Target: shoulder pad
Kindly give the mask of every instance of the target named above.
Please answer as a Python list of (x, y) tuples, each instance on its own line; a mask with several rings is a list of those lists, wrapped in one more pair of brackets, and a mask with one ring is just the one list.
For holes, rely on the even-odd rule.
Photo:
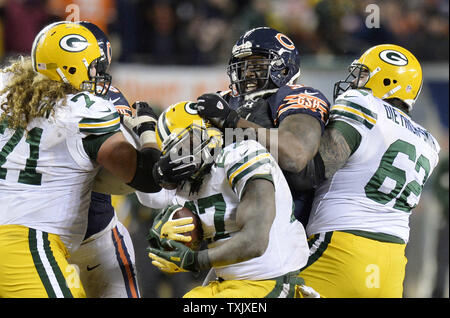
[(338, 96), (334, 104), (331, 108), (330, 115), (330, 119), (336, 119), (338, 118), (347, 121), (356, 122), (362, 124), (370, 129), (376, 124), (377, 118), (377, 109), (375, 103), (372, 102), (373, 95), (366, 91), (361, 89), (352, 89)]
[(279, 125), (286, 116), (297, 113), (306, 113), (316, 118), (321, 124), (323, 129), (328, 119), (330, 103), (326, 97), (318, 90), (311, 87), (300, 85), (285, 85), (279, 89), (276, 93), (269, 98), (269, 102), (274, 116), (278, 125)]
[(367, 104), (369, 103), (369, 99), (372, 95), (370, 92), (363, 89), (350, 89), (340, 95), (336, 98), (336, 101), (341, 100), (349, 100), (357, 101), (362, 104), (364, 103)]
[(276, 163), (274, 159), (266, 148), (265, 148), (255, 140), (245, 140), (241, 142), (231, 144), (224, 148), (220, 156), (217, 158), (216, 165), (225, 169), (227, 180), (233, 191), (241, 198), (246, 182), (256, 175), (261, 178), (265, 178), (272, 181), (272, 170)]
[(78, 127), (80, 132), (86, 135), (94, 134), (97, 135), (118, 131), (120, 127), (120, 117), (113, 104), (105, 99), (86, 92), (68, 96), (68, 104), (72, 103), (72, 109), (76, 112), (76, 116), (80, 118), (78, 122)]

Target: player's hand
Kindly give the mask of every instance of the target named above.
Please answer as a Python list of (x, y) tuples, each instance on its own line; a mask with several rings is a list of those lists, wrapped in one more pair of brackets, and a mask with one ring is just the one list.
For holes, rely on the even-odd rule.
[(150, 106), (146, 102), (142, 102), (136, 101), (132, 106), (132, 108), (136, 109), (136, 115), (131, 117), (125, 115), (122, 119), (122, 122), (125, 126), (136, 134), (139, 138), (141, 147), (145, 144), (152, 143), (156, 143), (156, 135), (155, 130), (158, 117)]
[(173, 216), (177, 210), (182, 207), (179, 205), (173, 205), (167, 207), (156, 216), (151, 227), (149, 236), (153, 237), (155, 236), (161, 239), (165, 239), (174, 240), (182, 242), (189, 242), (192, 240), (191, 236), (184, 235), (182, 234), (193, 230), (195, 226), (194, 226), (192, 217), (186, 217), (175, 219), (173, 219)]
[(213, 93), (210, 93), (202, 95), (197, 98), (197, 108), (199, 116), (208, 120), (212, 122), (216, 126), (221, 129), (230, 128), (236, 128), (237, 124), (239, 120), (239, 116), (236, 111), (231, 109), (228, 104), (219, 94)]
[(169, 152), (163, 155), (162, 155), (158, 162), (154, 165), (153, 170), (153, 177), (156, 183), (167, 189), (175, 188), (177, 184), (189, 178), (193, 174), (197, 171), (197, 165), (194, 161), (194, 157), (190, 156), (182, 157), (174, 159), (171, 158), (171, 153)]
[(166, 250), (155, 248), (148, 247), (149, 254), (148, 255), (152, 260), (152, 264), (159, 268), (162, 271), (168, 273), (173, 273), (191, 271), (198, 272), (198, 266), (197, 257), (198, 253), (181, 243), (171, 240), (165, 240), (165, 239), (161, 241), (163, 247), (171, 250)]

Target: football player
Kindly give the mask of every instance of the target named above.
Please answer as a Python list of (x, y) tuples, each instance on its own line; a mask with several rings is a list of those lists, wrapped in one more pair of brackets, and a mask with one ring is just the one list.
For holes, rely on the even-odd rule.
[[(295, 273), (304, 265), (308, 257), (308, 249), (303, 226), (293, 215), (293, 201), (286, 181), (279, 167), (269, 152), (255, 140), (244, 140), (223, 147), (223, 135), (218, 129), (206, 123), (197, 113), (196, 104), (191, 102), (179, 102), (166, 109), (159, 117), (157, 127), (157, 141), (163, 153), (157, 179), (167, 188), (176, 187), (176, 194), (171, 203), (177, 206), (166, 209), (162, 213), (171, 213), (179, 206), (185, 206), (200, 218), (204, 242), (208, 244), (208, 249), (195, 251), (174, 239), (176, 235), (166, 237), (162, 230), (166, 225), (159, 220), (171, 220), (170, 216), (158, 218), (151, 231), (151, 244), (149, 256), (155, 266), (167, 273), (204, 270), (212, 267), (218, 279), (205, 286), (199, 286), (184, 294), (185, 298), (272, 297), (302, 297), (307, 290)], [(178, 172), (171, 174), (170, 165), (181, 163), (177, 168)], [(314, 291), (308, 291), (308, 295), (318, 296)]]
[[(118, 219), (111, 201), (111, 194), (92, 191), (91, 196), (91, 203), (89, 208), (87, 229), (83, 241), (78, 249), (71, 254), (70, 263), (77, 265), (87, 298), (136, 298), (140, 296), (136, 272), (134, 249), (130, 235), (127, 229)], [(95, 36), (107, 63), (106, 71), (108, 71), (112, 57), (112, 53), (110, 41), (104, 32), (94, 24), (86, 21), (76, 22), (90, 30)], [(129, 117), (133, 114), (129, 103), (120, 90), (111, 85), (104, 97), (113, 103), (120, 115)], [(121, 124), (121, 131), (129, 142), (137, 147), (136, 141), (130, 133)], [(100, 191), (98, 181), (93, 186)], [(105, 184), (104, 192), (108, 192), (108, 184)]]
[(326, 179), (317, 190), (307, 228), (310, 248), (310, 257), (300, 276), (324, 297), (402, 297), (406, 263), (405, 248), (409, 238), (409, 218), (413, 209), (417, 206), (425, 183), (438, 163), (439, 145), (435, 138), (424, 128), (412, 120), (410, 113), (420, 93), (422, 86), (422, 70), (419, 62), (411, 52), (397, 45), (385, 44), (370, 48), (351, 64), (347, 78), (335, 84), (334, 95), (335, 100), (330, 112), (330, 121), (321, 140), (319, 153), (324, 163), (324, 175)]
[(199, 116), (209, 120), (226, 132), (226, 128), (254, 128), (258, 139), (274, 154), (287, 180), (294, 199), (296, 217), (306, 226), (314, 190), (300, 191), (298, 183), (303, 181), (299, 174), (310, 161), (309, 171), (321, 165), (320, 158), (311, 161), (318, 149), (321, 136), (328, 118), (330, 104), (326, 97), (317, 89), (304, 85), (295, 84), (300, 75), (300, 56), (295, 44), (284, 34), (274, 29), (266, 27), (259, 27), (245, 32), (233, 46), (227, 72), (230, 79), (230, 90), (216, 94), (204, 94), (197, 99)]
[(106, 71), (108, 63), (93, 32), (81, 24), (62, 22), (57, 22), (46, 27), (37, 35), (32, 46), (31, 57), (22, 57), (1, 71), (0, 149), (0, 242), (0, 297), (86, 297), (85, 292), (77, 271), (66, 261), (70, 254), (78, 248), (86, 233), (91, 192), (95, 177), (101, 166), (120, 182), (143, 192), (156, 192), (161, 189), (152, 176), (152, 169), (160, 156), (156, 143), (154, 129), (156, 116), (147, 108), (144, 116), (141, 110), (137, 109), (142, 125), (139, 136), (140, 150), (136, 150), (125, 138), (121, 131), (119, 114), (111, 101), (103, 99), (110, 86), (111, 78)]

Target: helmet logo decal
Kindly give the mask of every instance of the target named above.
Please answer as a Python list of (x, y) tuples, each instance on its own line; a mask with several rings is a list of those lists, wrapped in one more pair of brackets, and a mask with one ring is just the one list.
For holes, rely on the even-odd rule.
[(221, 101), (218, 101), (216, 105), (217, 108), (221, 110), (225, 109), (224, 108), (224, 107)]
[(197, 115), (198, 113), (197, 109), (196, 108), (196, 103), (188, 102), (187, 102), (184, 107), (186, 112), (191, 115)]
[(246, 56), (251, 55), (251, 53), (252, 43), (249, 41), (247, 41), (242, 44), (238, 45), (234, 45), (232, 49), (232, 55), (236, 55), (238, 57), (242, 57)]
[(286, 48), (290, 50), (296, 49), (295, 48), (295, 46), (293, 42), (285, 35), (281, 33), (279, 33), (276, 35), (276, 39)]
[(60, 40), (59, 44), (62, 49), (66, 51), (73, 52), (80, 52), (86, 49), (89, 45), (88, 41), (82, 36), (77, 34), (70, 34), (65, 36)]
[(380, 58), (385, 62), (393, 65), (400, 66), (404, 66), (408, 64), (408, 60), (406, 56), (400, 52), (393, 50), (384, 50), (379, 53)]

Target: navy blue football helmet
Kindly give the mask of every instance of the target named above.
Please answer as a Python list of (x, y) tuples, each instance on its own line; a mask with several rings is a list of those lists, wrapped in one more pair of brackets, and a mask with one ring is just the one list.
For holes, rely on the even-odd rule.
[(267, 27), (259, 27), (248, 31), (242, 35), (233, 47), (227, 73), (230, 78), (230, 88), (235, 96), (254, 95), (261, 95), (273, 91), (287, 84), (294, 84), (300, 73), (300, 58), (299, 53), (294, 44), (286, 35), (274, 29)]
[(112, 78), (107, 72), (111, 63), (112, 53), (111, 44), (107, 36), (99, 27), (92, 23), (87, 21), (78, 21), (80, 22), (75, 22), (87, 28), (94, 35), (101, 50), (101, 57), (96, 60), (96, 65), (92, 66), (96, 68), (96, 75), (91, 76), (91, 80), (96, 83), (95, 87), (97, 88), (96, 93), (98, 95), (105, 95), (108, 91), (110, 87)]

